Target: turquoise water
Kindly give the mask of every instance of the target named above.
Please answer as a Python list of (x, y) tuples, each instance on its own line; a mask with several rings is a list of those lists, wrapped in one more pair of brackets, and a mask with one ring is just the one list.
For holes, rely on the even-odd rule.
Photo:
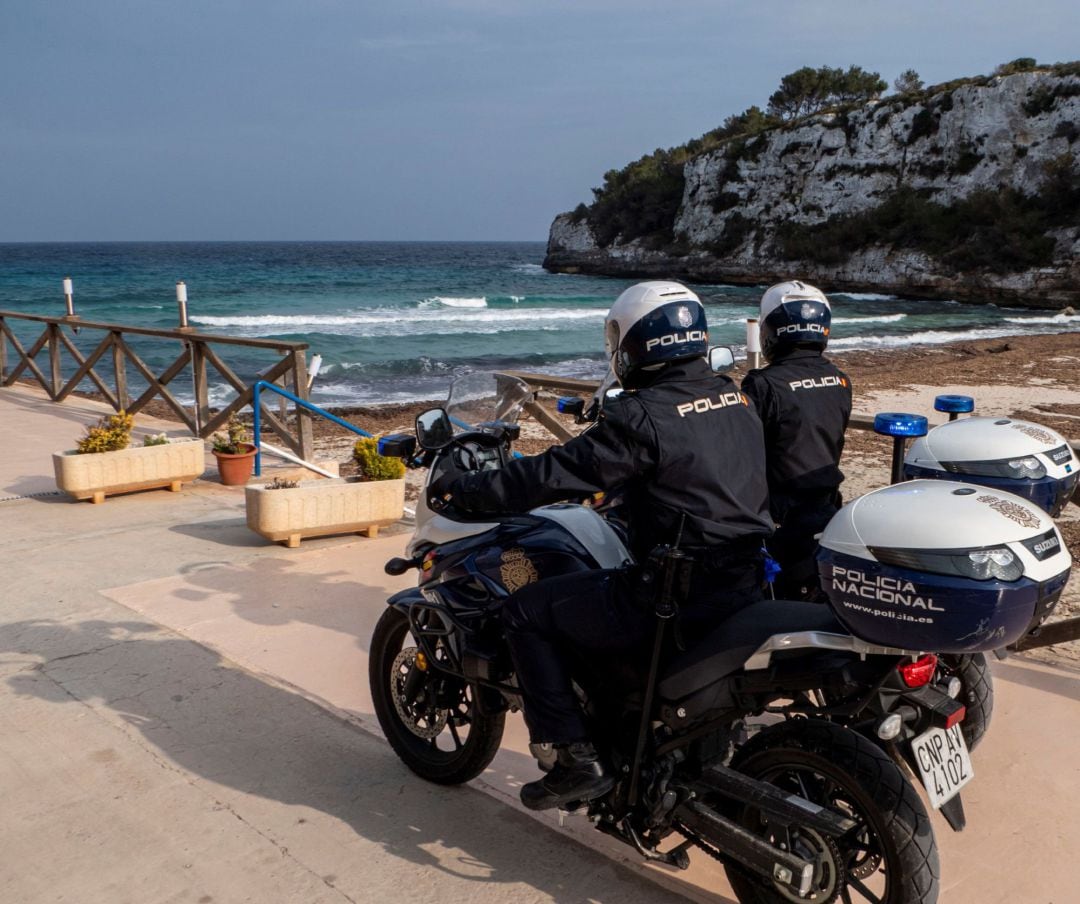
[[(177, 326), (176, 281), (187, 281), (189, 319), (201, 332), (304, 341), (323, 358), (323, 369), (313, 387), (313, 398), (322, 403), (367, 403), (443, 397), (452, 374), (470, 369), (507, 368), (539, 370), (571, 376), (596, 377), (603, 371), (602, 326), (605, 309), (632, 280), (546, 273), (541, 267), (544, 243), (190, 243), (0, 244), (0, 309), (38, 314), (63, 315), (62, 277), (73, 277), (76, 312), (87, 320), (165, 328)], [(913, 344), (1080, 328), (1080, 318), (936, 301), (903, 300), (875, 294), (833, 295), (833, 349), (898, 348)], [(754, 313), (762, 289), (707, 284), (694, 287), (706, 304), (713, 343), (743, 345), (746, 317)], [(135, 346), (151, 366), (163, 367), (178, 355), (178, 343), (135, 339)], [(274, 359), (227, 350), (228, 363), (246, 380)], [(102, 335), (85, 329), (75, 341), (86, 351)], [(11, 322), (21, 337), (32, 340), (41, 330)], [(217, 385), (212, 399), (216, 404), (232, 396), (226, 386)], [(176, 388), (181, 397), (190, 383), (178, 378)], [(129, 380), (137, 389), (138, 377), (129, 367)]]

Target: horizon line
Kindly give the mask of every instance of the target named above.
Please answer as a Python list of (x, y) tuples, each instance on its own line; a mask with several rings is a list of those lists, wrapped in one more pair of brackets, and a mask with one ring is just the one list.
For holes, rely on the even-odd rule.
[(0, 239), (0, 245), (91, 244), (279, 244), (295, 243), (318, 244), (539, 244), (546, 243), (547, 239), (541, 239), (46, 239), (12, 240)]

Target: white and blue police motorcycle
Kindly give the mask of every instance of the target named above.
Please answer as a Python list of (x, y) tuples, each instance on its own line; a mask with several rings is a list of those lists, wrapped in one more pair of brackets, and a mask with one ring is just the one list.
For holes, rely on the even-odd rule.
[[(975, 775), (963, 733), (959, 681), (941, 680), (935, 653), (972, 653), (1010, 643), (1050, 614), (1068, 575), (1070, 560), (1051, 522), (1031, 506), (1006, 494), (932, 481), (915, 481), (871, 493), (838, 512), (823, 536), (821, 570), (830, 605), (768, 600), (745, 607), (683, 653), (667, 642), (688, 584), (688, 560), (677, 548), (659, 547), (638, 572), (655, 590), (656, 637), (651, 661), (637, 666), (596, 655), (576, 664), (575, 678), (592, 739), (620, 779), (609, 795), (576, 807), (604, 832), (634, 848), (643, 858), (685, 868), (695, 849), (723, 863), (740, 902), (927, 904), (937, 900), (940, 874), (936, 844), (926, 808), (901, 765), (920, 777), (930, 802), (956, 830), (965, 824), (960, 791)], [(633, 564), (616, 527), (585, 505), (553, 505), (522, 514), (470, 516), (448, 507), (436, 509), (423, 493), (406, 556), (386, 563), (392, 575), (416, 568), (419, 585), (391, 596), (370, 643), (369, 676), (375, 711), (392, 748), (416, 775), (445, 785), (466, 782), (486, 769), (500, 745), (506, 713), (522, 705), (499, 617), (502, 600), (524, 584), (550, 576)], [(383, 437), (381, 451), (428, 470), (427, 485), (470, 470), (503, 468), (520, 433), (515, 418), (530, 389), (510, 376), (475, 374), (455, 380), (447, 406), (419, 415), (415, 434)], [(535, 749), (542, 768), (554, 759), (551, 750)], [(1047, 536), (1059, 539), (1058, 548), (1041, 547)]]

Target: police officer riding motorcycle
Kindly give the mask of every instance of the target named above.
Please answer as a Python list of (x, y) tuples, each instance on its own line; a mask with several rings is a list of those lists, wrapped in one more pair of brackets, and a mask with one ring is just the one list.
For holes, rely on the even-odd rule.
[(762, 296), (759, 323), (762, 347), (768, 366), (748, 372), (741, 386), (755, 407), (764, 426), (770, 511), (778, 528), (767, 546), (771, 555), (782, 566), (774, 588), (778, 599), (808, 599), (820, 596), (815, 557), (818, 536), (843, 503), (839, 487), (844, 478), (839, 466), (852, 405), (851, 379), (824, 356), (831, 327), (831, 304), (819, 289), (795, 280), (771, 286)]
[[(696, 295), (678, 283), (654, 281), (634, 285), (619, 296), (605, 319), (605, 348), (624, 393), (605, 404), (599, 422), (577, 437), (542, 454), (512, 461), (500, 470), (475, 471), (431, 492), (467, 513), (524, 512), (542, 505), (620, 488), (634, 561), (645, 564), (654, 547), (673, 544), (693, 560), (688, 594), (675, 633), (678, 642), (701, 636), (739, 609), (762, 597), (764, 540), (773, 530), (768, 508), (762, 425), (748, 399), (728, 377), (713, 373), (707, 364), (708, 334), (704, 308)], [(634, 662), (639, 678), (645, 675), (648, 643), (655, 623), (641, 565), (549, 578), (525, 585), (508, 598), (503, 609), (503, 624), (524, 700), (524, 715), (533, 744), (553, 744), (558, 755), (554, 767), (541, 779), (524, 785), (520, 799), (531, 809), (545, 809), (601, 797), (615, 782), (590, 740), (571, 676), (573, 657), (595, 652)]]

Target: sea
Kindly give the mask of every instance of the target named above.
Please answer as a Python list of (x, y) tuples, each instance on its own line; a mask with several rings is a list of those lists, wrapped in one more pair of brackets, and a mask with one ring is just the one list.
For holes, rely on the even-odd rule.
[[(543, 242), (162, 242), (154, 243), (0, 243), (0, 310), (56, 316), (65, 314), (62, 279), (73, 279), (75, 313), (86, 321), (169, 329), (178, 326), (177, 281), (186, 282), (190, 322), (200, 333), (304, 341), (323, 363), (312, 387), (312, 400), (325, 405), (364, 405), (444, 398), (453, 376), (475, 370), (514, 369), (596, 379), (604, 372), (603, 321), (608, 306), (633, 280), (549, 273), (542, 268)], [(948, 301), (908, 299), (873, 293), (834, 293), (831, 353), (860, 349), (895, 349), (967, 339), (1046, 333), (1080, 328), (1080, 316)], [(755, 314), (763, 287), (693, 285), (706, 307), (712, 343), (745, 348), (746, 318)], [(149, 366), (162, 369), (178, 356), (178, 342), (133, 336), (131, 342)], [(249, 381), (276, 358), (241, 348), (222, 346), (222, 355), (241, 377)], [(25, 345), (41, 333), (41, 326), (10, 319), (8, 324)], [(100, 332), (84, 328), (73, 340), (86, 354), (102, 338)], [(211, 403), (222, 404), (234, 394), (223, 379), (212, 382)], [(190, 400), (190, 376), (183, 374), (173, 384), (178, 397)], [(146, 385), (131, 366), (128, 381), (135, 391)]]

